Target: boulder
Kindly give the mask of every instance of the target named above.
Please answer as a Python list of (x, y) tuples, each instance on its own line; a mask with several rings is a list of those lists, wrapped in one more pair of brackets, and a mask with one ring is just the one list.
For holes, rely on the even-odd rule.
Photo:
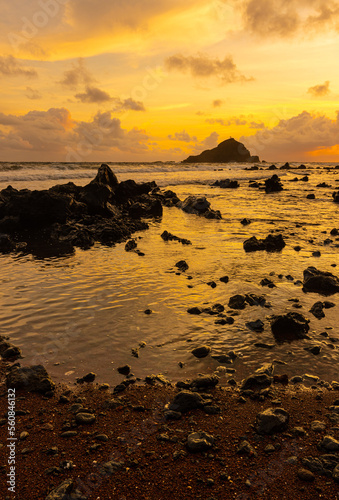
[(179, 203), (178, 205), (185, 213), (193, 214), (207, 218), (222, 219), (221, 215), (219, 211), (215, 211), (210, 208), (210, 202), (204, 197), (188, 196), (184, 201)]
[(317, 319), (321, 319), (325, 317), (325, 315), (323, 311), (324, 305), (324, 303), (320, 301), (318, 301), (311, 307), (310, 311)]
[(329, 272), (324, 272), (319, 270), (314, 267), (308, 267), (304, 272), (304, 279), (303, 288), (302, 288), (304, 292), (313, 292), (318, 293), (325, 296), (334, 294), (339, 292), (339, 278)]
[(0, 234), (0, 252), (3, 253), (9, 253), (15, 250), (16, 248), (16, 243), (11, 239), (9, 235), (5, 234)]
[(246, 306), (246, 297), (247, 296), (238, 294), (231, 297), (230, 298), (228, 304), (229, 307), (233, 309), (244, 309)]
[(130, 217), (135, 218), (142, 218), (140, 217), (146, 218), (161, 217), (163, 213), (161, 201), (157, 198), (149, 195), (143, 194), (138, 197), (130, 206), (128, 210)]
[(279, 341), (291, 340), (307, 338), (307, 333), (309, 330), (309, 321), (306, 317), (299, 313), (295, 312), (290, 312), (284, 315), (273, 316), (271, 319), (271, 326), (272, 332), (275, 338)]
[(168, 409), (174, 411), (182, 413), (186, 413), (187, 412), (198, 408), (202, 408), (204, 404), (204, 399), (197, 393), (184, 390), (175, 395), (173, 402), (169, 405)]
[(241, 143), (232, 138), (231, 138), (222, 142), (216, 147), (210, 150), (204, 150), (201, 154), (194, 156), (190, 156), (182, 162), (185, 163), (200, 163), (204, 162), (209, 163), (226, 163), (231, 162), (252, 163), (260, 161), (258, 156), (252, 156), (245, 146)]
[(7, 388), (23, 389), (30, 392), (46, 393), (54, 390), (55, 386), (48, 374), (45, 368), (41, 365), (37, 365), (29, 367), (21, 367), (14, 364), (6, 375)]
[(262, 435), (269, 434), (273, 434), (277, 432), (285, 430), (288, 424), (289, 420), (289, 415), (287, 411), (282, 408), (268, 408), (256, 416), (256, 422), (255, 426), (257, 433)]
[(266, 180), (265, 181), (265, 192), (268, 193), (278, 192), (283, 190), (283, 186), (281, 182), (279, 177), (275, 174), (272, 177)]
[(102, 184), (107, 186), (113, 190), (118, 186), (118, 180), (116, 176), (107, 164), (102, 164), (99, 168), (96, 177), (90, 182), (93, 183), (98, 184)]
[(262, 389), (268, 387), (272, 384), (273, 378), (267, 374), (265, 373), (254, 373), (245, 379), (242, 384), (241, 389), (244, 390), (252, 389), (257, 388)]

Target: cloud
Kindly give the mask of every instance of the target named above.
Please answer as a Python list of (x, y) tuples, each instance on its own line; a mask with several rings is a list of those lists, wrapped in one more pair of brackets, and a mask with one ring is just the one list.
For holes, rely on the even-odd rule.
[(263, 129), (265, 128), (265, 124), (262, 122), (258, 122), (260, 123), (252, 121), (248, 124), (250, 128), (255, 129)]
[(118, 112), (131, 110), (136, 111), (146, 111), (144, 104), (140, 101), (137, 101), (131, 98), (124, 99), (118, 98), (114, 98), (114, 104), (113, 111)]
[(274, 128), (261, 130), (251, 137), (241, 137), (240, 141), (245, 143), (250, 150), (252, 154), (257, 154), (262, 158), (272, 161), (306, 161), (312, 151), (327, 148), (331, 148), (339, 144), (339, 111), (337, 111), (336, 119), (332, 120), (324, 115), (311, 113), (304, 111), (298, 115), (286, 120), (282, 120)]
[(330, 82), (328, 81), (327, 81), (323, 84), (317, 85), (309, 88), (307, 92), (315, 97), (321, 97), (329, 94), (330, 92), (329, 86)]
[(98, 113), (89, 121), (73, 121), (69, 110), (65, 108), (52, 108), (46, 111), (33, 110), (26, 114), (19, 116), (0, 113), (0, 148), (5, 156), (9, 158), (18, 157), (25, 152), (26, 156), (21, 157), (33, 161), (77, 161), (96, 160), (100, 154), (103, 160), (105, 156), (119, 153), (143, 154), (148, 151), (147, 142), (149, 138), (145, 131), (135, 128), (128, 130), (123, 128), (120, 120), (113, 117), (111, 112)]
[(254, 79), (252, 78), (248, 78), (241, 74), (233, 61), (232, 57), (227, 56), (222, 60), (215, 58), (214, 59), (205, 54), (199, 54), (196, 56), (185, 56), (181, 54), (177, 54), (167, 58), (165, 61), (165, 67), (170, 71), (177, 71), (183, 73), (189, 73), (194, 77), (202, 78), (217, 77), (224, 83), (230, 83), (242, 81), (249, 81)]
[(86, 86), (86, 92), (76, 94), (75, 97), (79, 100), (84, 103), (102, 103), (110, 101), (112, 99), (110, 95), (106, 92), (98, 88), (90, 86)]
[(17, 59), (10, 55), (8, 56), (0, 56), (0, 74), (4, 76), (24, 76), (30, 78), (39, 76), (38, 75), (35, 69), (31, 68), (24, 67)]
[(197, 143), (194, 147), (193, 152), (195, 153), (199, 153), (202, 151), (216, 147), (218, 145), (218, 141), (219, 135), (218, 133), (214, 131), (207, 137), (203, 140)]
[(308, 33), (310, 29), (317, 30), (317, 31), (331, 28), (338, 31), (339, 11), (339, 4), (338, 0), (244, 0), (242, 6), (242, 15), (244, 23), (244, 28), (252, 33), (261, 37), (287, 37), (302, 32)]
[(248, 121), (241, 116), (239, 117), (231, 117), (231, 118), (227, 120), (221, 119), (205, 119), (206, 123), (213, 124), (218, 124), (224, 126), (228, 126), (235, 125), (239, 126), (246, 125)]
[(213, 107), (221, 107), (221, 105), (222, 105), (224, 101), (220, 99), (216, 99), (218, 100), (214, 100), (212, 103)]
[(35, 90), (30, 87), (26, 87), (26, 92), (25, 96), (29, 99), (33, 100), (37, 100), (42, 98), (42, 96), (39, 91)]
[(64, 72), (64, 77), (59, 83), (66, 87), (73, 89), (77, 88), (80, 84), (89, 85), (95, 81), (90, 72), (86, 67), (83, 59), (79, 58), (76, 63), (72, 63), (72, 68)]
[(170, 140), (174, 140), (186, 142), (197, 142), (198, 140), (196, 136), (191, 136), (184, 130), (180, 132), (176, 132), (173, 137), (173, 135), (168, 135), (168, 137)]

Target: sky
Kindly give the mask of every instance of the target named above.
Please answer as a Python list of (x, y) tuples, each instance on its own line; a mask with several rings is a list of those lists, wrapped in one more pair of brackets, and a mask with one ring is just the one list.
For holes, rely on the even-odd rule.
[(117, 161), (181, 161), (189, 155), (195, 155), (231, 137), (244, 143), (251, 153), (266, 161), (324, 161), (339, 162), (339, 0), (162, 0), (14, 0), (0, 0), (0, 161), (112, 162)]

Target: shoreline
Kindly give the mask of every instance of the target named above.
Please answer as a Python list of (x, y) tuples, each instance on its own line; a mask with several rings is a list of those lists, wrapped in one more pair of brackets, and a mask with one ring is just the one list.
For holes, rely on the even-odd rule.
[[(339, 437), (339, 392), (331, 387), (306, 388), (300, 383), (293, 386), (280, 380), (263, 389), (256, 385), (249, 390), (235, 386), (225, 388), (206, 384), (191, 390), (180, 389), (204, 399), (204, 406), (188, 408), (179, 416), (166, 414), (166, 405), (174, 402), (179, 391), (178, 387), (148, 379), (154, 383), (139, 385), (129, 384), (122, 393), (106, 384), (86, 383), (73, 389), (57, 383), (54, 394), (43, 395), (16, 388), (16, 493), (6, 492), (6, 481), (1, 481), (1, 498), (33, 500), (70, 499), (117, 499), (121, 500), (148, 499), (166, 500), (174, 497), (185, 499), (287, 499), (337, 499), (338, 485), (329, 471), (324, 469), (322, 474), (312, 472), (303, 460), (331, 455), (339, 467), (339, 450), (331, 451), (318, 444), (324, 442), (325, 436), (332, 436), (335, 442)], [(268, 408), (277, 409), (283, 408), (289, 415), (288, 425), (270, 434), (260, 433), (256, 430), (257, 415)], [(7, 431), (5, 413), (8, 405), (5, 375), (12, 364), (0, 361), (1, 383), (0, 401), (1, 409), (0, 434), (2, 443), (6, 443)], [(188, 435), (203, 431), (214, 438), (213, 447), (195, 452), (188, 450)], [(1, 470), (4, 479), (7, 472), (6, 448), (1, 447)], [(65, 497), (55, 492), (61, 485), (76, 490)]]

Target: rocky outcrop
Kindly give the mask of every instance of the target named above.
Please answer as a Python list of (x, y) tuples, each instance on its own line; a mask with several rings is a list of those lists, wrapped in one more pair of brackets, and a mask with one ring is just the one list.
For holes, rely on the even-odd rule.
[(329, 272), (324, 272), (319, 270), (314, 267), (308, 267), (304, 272), (304, 277), (303, 292), (313, 292), (318, 293), (325, 296), (334, 294), (339, 292), (339, 278), (331, 273)]
[(244, 241), (243, 245), (245, 252), (252, 252), (256, 251), (265, 250), (269, 252), (277, 251), (281, 251), (286, 245), (282, 235), (280, 234), (276, 235), (270, 234), (264, 239), (258, 239), (254, 236)]
[(232, 138), (231, 138), (220, 143), (217, 147), (210, 150), (205, 150), (200, 154), (196, 156), (190, 156), (182, 162), (185, 163), (195, 163), (200, 162), (207, 163), (227, 163), (231, 162), (252, 163), (260, 161), (258, 156), (252, 156), (245, 146), (241, 143)]
[(290, 312), (285, 315), (272, 316), (271, 321), (271, 326), (272, 332), (274, 336), (278, 342), (288, 341), (307, 338), (307, 333), (309, 330), (309, 321), (306, 317), (301, 314), (294, 312)]
[(119, 183), (115, 175), (107, 164), (103, 164), (98, 170), (96, 177), (84, 187), (77, 186), (73, 183), (55, 186), (47, 190), (35, 191), (14, 189), (10, 186), (0, 192), (0, 252), (6, 253), (19, 250), (37, 254), (41, 257), (73, 252), (75, 247), (90, 248), (96, 241), (108, 245), (127, 240), (133, 232), (149, 228), (141, 218), (162, 217), (162, 200), (152, 193), (157, 187), (154, 182), (140, 183), (130, 180)]
[(267, 193), (278, 192), (283, 190), (283, 186), (281, 182), (279, 177), (275, 174), (273, 176), (265, 181), (265, 192)]
[(180, 208), (185, 212), (191, 214), (202, 216), (209, 219), (221, 219), (222, 217), (219, 211), (212, 210), (210, 207), (210, 202), (204, 197), (189, 196), (182, 202), (177, 205)]
[(41, 365), (37, 365), (29, 367), (21, 367), (17, 364), (12, 366), (6, 376), (6, 382), (8, 388), (22, 389), (31, 392), (36, 392), (44, 394), (54, 391), (55, 385), (49, 376), (45, 368)]
[(240, 185), (238, 181), (237, 180), (223, 179), (224, 180), (216, 181), (211, 185), (214, 186), (219, 187), (225, 189), (234, 189), (239, 187)]

